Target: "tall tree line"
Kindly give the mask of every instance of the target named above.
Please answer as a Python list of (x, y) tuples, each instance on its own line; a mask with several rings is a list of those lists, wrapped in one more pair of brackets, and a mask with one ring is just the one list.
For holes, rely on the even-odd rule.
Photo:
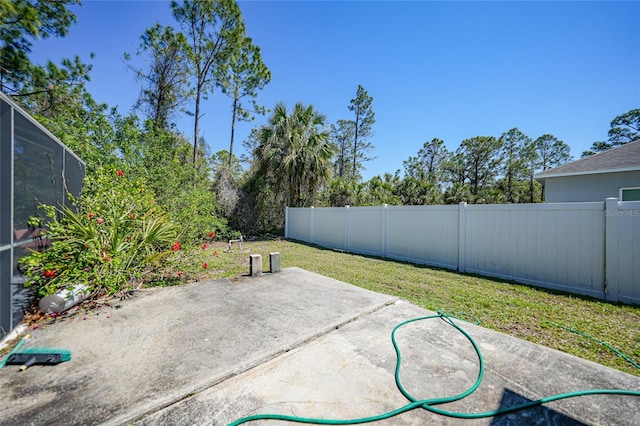
[(614, 118), (611, 122), (607, 141), (597, 141), (593, 143), (591, 148), (582, 153), (582, 157), (590, 156), (624, 144), (640, 140), (640, 109), (633, 109)]
[(357, 183), (361, 178), (361, 171), (365, 168), (364, 163), (373, 159), (369, 154), (374, 148), (373, 144), (367, 141), (374, 134), (373, 129), (375, 122), (375, 113), (373, 109), (373, 98), (362, 85), (358, 85), (355, 98), (351, 99), (347, 109), (353, 113), (352, 119), (339, 119), (335, 125), (331, 124), (331, 137), (336, 148), (337, 154), (334, 165), (334, 170), (338, 178)]
[(498, 136), (476, 136), (463, 140), (455, 151), (449, 151), (443, 140), (436, 138), (424, 143), (416, 155), (410, 157), (403, 162), (404, 173), (397, 171), (395, 175), (375, 176), (368, 182), (346, 184), (336, 179), (325, 189), (319, 202), (332, 206), (393, 204), (401, 205), (446, 204), (463, 202), (474, 203), (508, 203), (539, 202), (544, 199), (543, 187), (532, 177), (537, 173), (563, 164), (571, 160), (570, 149), (566, 144), (550, 134), (542, 135), (534, 140), (515, 127)]
[[(141, 35), (138, 51), (124, 57), (142, 88), (136, 107), (142, 118), (134, 114), (123, 115), (115, 109), (95, 102), (86, 87), (92, 69), (78, 57), (63, 60), (60, 65), (49, 62), (43, 66), (30, 63), (29, 56), (32, 42), (39, 38), (64, 37), (77, 19), (69, 8), (80, 1), (48, 1), (28, 0), (17, 2), (0, 0), (0, 81), (2, 89), (24, 107), (84, 160), (89, 174), (103, 166), (112, 166), (145, 179), (156, 194), (158, 203), (166, 207), (174, 220), (184, 225), (184, 237), (195, 237), (209, 229), (229, 231), (213, 188), (213, 158), (199, 129), (200, 103), (210, 97), (216, 86), (231, 98), (235, 119), (249, 119), (250, 115), (262, 111), (258, 105), (245, 107), (243, 100), (255, 100), (257, 93), (270, 79), (270, 73), (262, 61), (259, 49), (246, 34), (244, 23), (236, 2), (229, 0), (206, 0), (173, 2), (169, 5), (179, 25), (178, 29), (154, 24)], [(176, 115), (186, 112), (194, 117), (193, 138), (191, 144), (176, 127)]]
[[(401, 204), (536, 202), (544, 198), (543, 188), (533, 179), (534, 174), (570, 161), (569, 147), (549, 133), (533, 139), (514, 127), (499, 136), (476, 136), (463, 140), (454, 151), (448, 151), (443, 140), (434, 138), (403, 163), (404, 169), (362, 182), (362, 172), (372, 156), (375, 119), (372, 97), (361, 84), (346, 107), (349, 114), (332, 124), (310, 104), (276, 105), (266, 124), (256, 127), (245, 142), (250, 154), (248, 171), (243, 171), (234, 151), (235, 123), (249, 119), (266, 110), (255, 103), (259, 91), (271, 80), (271, 73), (262, 61), (260, 48), (249, 38), (237, 4), (231, 0), (191, 0), (169, 4), (179, 28), (153, 25), (141, 35), (138, 51), (124, 57), (141, 86), (137, 112), (143, 116), (126, 115), (95, 102), (86, 89), (92, 67), (77, 57), (37, 67), (27, 59), (33, 37), (64, 36), (77, 18), (67, 9), (77, 1), (41, 2), (34, 0), (15, 2), (0, 0), (0, 67), (0, 84), (88, 163), (89, 172), (102, 165), (115, 165), (145, 176), (158, 195), (158, 200), (172, 210), (172, 214), (186, 223), (197, 219), (224, 226), (222, 214), (237, 228), (249, 233), (280, 232), (286, 206)], [(200, 130), (201, 104), (213, 95), (216, 88), (229, 99), (231, 114), (229, 149), (212, 154)], [(632, 110), (613, 119), (607, 146), (615, 146), (640, 137), (640, 110)], [(189, 141), (176, 128), (176, 117), (184, 112), (193, 116), (193, 137)], [(193, 224), (190, 232), (197, 233), (203, 222)]]
[[(145, 83), (138, 102), (145, 111), (154, 113), (148, 117), (165, 130), (169, 123), (165, 119), (190, 100), (193, 104), (193, 110), (185, 111), (193, 116), (193, 164), (197, 162), (198, 146), (200, 139), (201, 105), (213, 92), (216, 87), (231, 99), (232, 118), (229, 151), (233, 155), (236, 120), (251, 120), (254, 113), (263, 113), (264, 109), (255, 103), (257, 92), (271, 80), (271, 73), (262, 60), (260, 50), (247, 35), (240, 9), (234, 0), (189, 0), (182, 2), (172, 1), (170, 5), (174, 16), (182, 31), (181, 33), (170, 27), (153, 26), (142, 35), (138, 55), (149, 59), (145, 68), (132, 67), (137, 77)], [(242, 100), (247, 97), (252, 100), (251, 108), (243, 107)], [(131, 59), (131, 55), (125, 55), (125, 59)]]

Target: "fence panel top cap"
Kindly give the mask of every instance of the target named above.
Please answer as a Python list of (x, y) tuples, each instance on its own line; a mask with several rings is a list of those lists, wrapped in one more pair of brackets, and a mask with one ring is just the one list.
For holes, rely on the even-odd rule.
[(604, 201), (600, 202), (578, 202), (556, 203), (523, 204), (470, 204), (465, 207), (469, 210), (501, 210), (505, 211), (512, 210), (600, 210), (604, 209)]

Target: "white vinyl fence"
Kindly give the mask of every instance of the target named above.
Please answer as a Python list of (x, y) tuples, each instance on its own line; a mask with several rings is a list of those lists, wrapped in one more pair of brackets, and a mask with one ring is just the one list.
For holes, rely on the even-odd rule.
[(349, 207), (341, 208), (286, 208), (285, 237), (344, 251), (401, 260), (512, 280), (522, 283), (596, 297), (610, 301), (640, 304), (640, 202), (620, 202), (614, 197), (602, 202), (489, 205), (413, 206)]

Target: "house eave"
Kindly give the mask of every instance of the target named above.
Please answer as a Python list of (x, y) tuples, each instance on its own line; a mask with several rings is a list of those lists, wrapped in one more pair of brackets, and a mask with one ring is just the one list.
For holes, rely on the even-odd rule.
[(534, 179), (540, 181), (548, 178), (565, 177), (574, 176), (589, 175), (610, 173), (625, 172), (636, 171), (640, 171), (640, 166), (634, 166), (632, 167), (611, 169), (607, 169), (595, 170), (572, 172), (558, 173), (554, 173), (548, 174), (542, 173), (534, 175)]

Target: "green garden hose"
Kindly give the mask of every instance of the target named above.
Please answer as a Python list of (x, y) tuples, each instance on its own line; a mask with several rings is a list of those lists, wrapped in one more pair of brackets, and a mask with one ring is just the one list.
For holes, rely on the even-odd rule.
[[(454, 319), (462, 319), (458, 316), (470, 316), (463, 314), (449, 314), (439, 311), (436, 315), (427, 316), (411, 319), (398, 324), (391, 333), (391, 338), (397, 357), (395, 376), (396, 385), (400, 391), (411, 403), (397, 409), (376, 416), (352, 419), (329, 419), (311, 418), (274, 414), (261, 414), (245, 417), (232, 422), (228, 426), (235, 426), (257, 420), (278, 420), (310, 424), (333, 425), (346, 425), (368, 423), (383, 420), (419, 408), (444, 416), (462, 419), (475, 419), (502, 415), (530, 408), (554, 401), (581, 396), (610, 394), (617, 395), (627, 395), (640, 397), (640, 391), (636, 391), (612, 389), (603, 389), (587, 390), (558, 394), (511, 407), (478, 413), (464, 413), (445, 410), (434, 407), (441, 404), (460, 400), (470, 395), (480, 386), (484, 372), (484, 359), (475, 341), (463, 328), (456, 323)], [(403, 386), (400, 379), (400, 368), (402, 360), (401, 353), (396, 341), (395, 334), (398, 329), (410, 323), (435, 318), (439, 318), (447, 322), (462, 333), (472, 345), (477, 355), (479, 363), (479, 369), (477, 378), (474, 384), (466, 391), (454, 396), (430, 399), (418, 400), (411, 395)], [(636, 367), (640, 368), (637, 364), (633, 363)]]
[(549, 324), (566, 330), (582, 336), (586, 338), (590, 339), (606, 347), (612, 351), (617, 355), (632, 365), (636, 368), (640, 370), (640, 364), (639, 364), (606, 342), (596, 338), (578, 330), (549, 321), (545, 321)]

